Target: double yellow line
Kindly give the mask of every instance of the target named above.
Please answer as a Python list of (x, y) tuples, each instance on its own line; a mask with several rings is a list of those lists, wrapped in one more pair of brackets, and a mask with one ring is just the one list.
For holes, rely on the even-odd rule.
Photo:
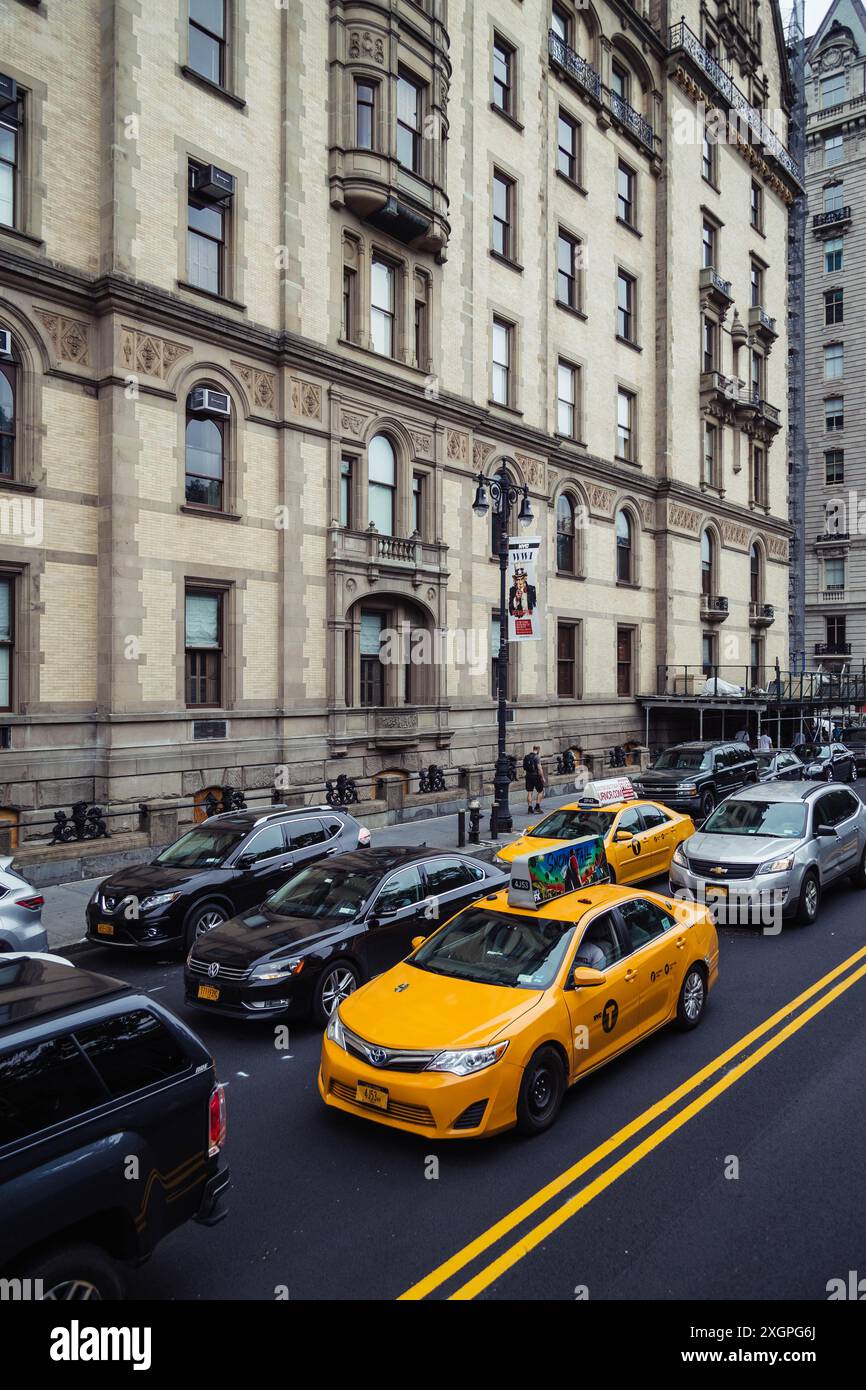
[[(468, 1300), (481, 1293), (628, 1171), (667, 1140), (810, 1021), (866, 975), (866, 964), (854, 969), (866, 956), (865, 946), (813, 984), (654, 1105), (641, 1114), (399, 1296), (403, 1300), (420, 1300), (437, 1290), (591, 1170), (723, 1069), (731, 1066), (718, 1080), (523, 1235), (449, 1296), (453, 1300)], [(775, 1029), (774, 1035), (751, 1052), (753, 1045)]]

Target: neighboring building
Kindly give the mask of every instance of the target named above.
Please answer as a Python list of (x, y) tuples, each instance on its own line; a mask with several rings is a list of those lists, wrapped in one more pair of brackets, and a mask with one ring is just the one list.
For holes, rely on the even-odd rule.
[(806, 169), (808, 220), (806, 232), (806, 435), (809, 459), (806, 488), (806, 663), (833, 670), (852, 663), (859, 669), (866, 658), (866, 505), (859, 505), (866, 496), (866, 345), (863, 341), (863, 295), (866, 288), (866, 78), (866, 14), (860, 0), (835, 0), (807, 48), (806, 93), (808, 111)]
[[(75, 0), (1, 0), (0, 18), (0, 328), (9, 335), (2, 361), (0, 661), (3, 805), (23, 818), (82, 796), (115, 803), (190, 794), (223, 781), (264, 788), (283, 765), (296, 792), (321, 797), (323, 777), (438, 764), (487, 767), (494, 761), (497, 580), (489, 524), (471, 513), (477, 470), (491, 474), (505, 455), (529, 493), (543, 547), (544, 641), (512, 650), (513, 746), (604, 748), (644, 732), (639, 697), (666, 687), (689, 693), (715, 663), (727, 678), (759, 683), (787, 655), (786, 226), (797, 173), (784, 147), (788, 86), (778, 10), (769, 0), (551, 6), (514, 0)], [(474, 662), (383, 665), (380, 634), (404, 622), (417, 632), (475, 637)], [(735, 109), (737, 136), (717, 143), (716, 118)]]

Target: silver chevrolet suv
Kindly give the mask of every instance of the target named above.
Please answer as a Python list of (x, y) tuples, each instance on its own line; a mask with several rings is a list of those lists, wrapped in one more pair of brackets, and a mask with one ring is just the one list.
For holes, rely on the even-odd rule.
[(800, 782), (779, 782), (748, 787), (722, 801), (698, 832), (687, 839), (674, 851), (670, 871), (671, 891), (712, 906), (717, 922), (793, 918), (802, 923), (814, 923), (825, 887), (847, 876), (858, 888), (866, 888), (866, 807), (849, 787)]

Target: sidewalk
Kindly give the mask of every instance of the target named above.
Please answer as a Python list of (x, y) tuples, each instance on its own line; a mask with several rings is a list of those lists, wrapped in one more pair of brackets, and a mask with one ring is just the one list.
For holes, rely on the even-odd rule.
[[(48, 932), (49, 949), (60, 950), (84, 938), (85, 906), (101, 878), (92, 878), (48, 887), (43, 890), (45, 901), (41, 918)], [(425, 845), (439, 849), (456, 849), (458, 836), (457, 814), (446, 816), (434, 816), (372, 830), (373, 845)], [(514, 824), (514, 832), (500, 837), (500, 844), (516, 838), (526, 825), (534, 823), (540, 817), (526, 814), (525, 793), (520, 782), (513, 784), (510, 802)], [(545, 812), (574, 798), (574, 791), (553, 797), (543, 803)], [(482, 847), (493, 844), (489, 837), (489, 810), (482, 813), (481, 830)], [(474, 847), (467, 844), (464, 851), (471, 853)]]

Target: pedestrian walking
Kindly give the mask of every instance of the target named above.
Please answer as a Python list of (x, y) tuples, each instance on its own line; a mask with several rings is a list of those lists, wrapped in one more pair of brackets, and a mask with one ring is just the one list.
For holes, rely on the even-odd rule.
[[(523, 757), (523, 768), (525, 775), (525, 785), (527, 796), (527, 811), (539, 813), (542, 809), (541, 802), (544, 792), (546, 781), (540, 758), (540, 745), (534, 745), (532, 750)], [(533, 795), (535, 795), (535, 804), (533, 808)]]
[(758, 740), (758, 751), (770, 751), (772, 748), (772, 741), (769, 735), (766, 732), (761, 734)]

